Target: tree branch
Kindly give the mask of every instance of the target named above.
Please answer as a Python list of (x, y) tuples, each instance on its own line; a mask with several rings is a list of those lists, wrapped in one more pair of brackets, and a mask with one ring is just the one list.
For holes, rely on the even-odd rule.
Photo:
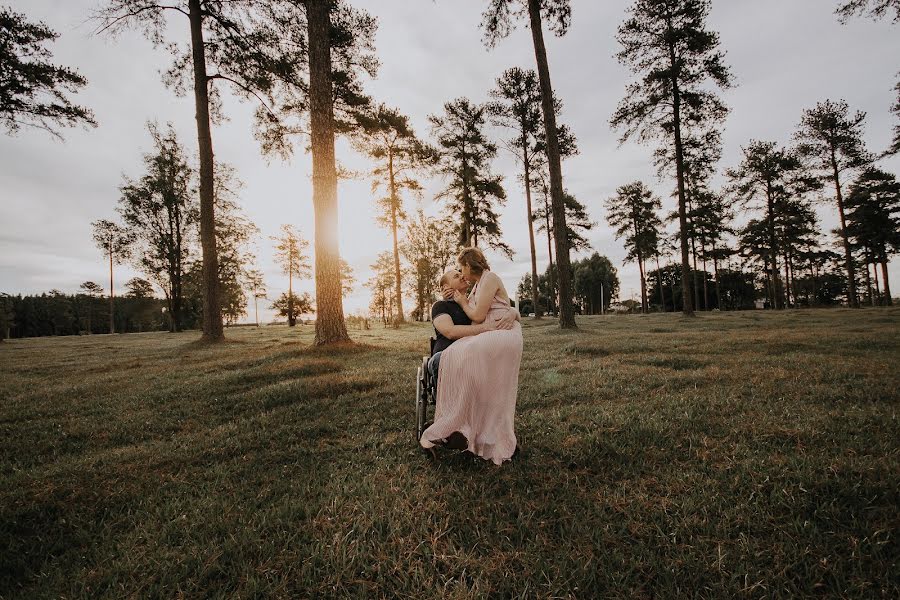
[(228, 81), (245, 92), (255, 97), (271, 116), (280, 121), (278, 115), (273, 111), (259, 94), (250, 88), (227, 76), (218, 73), (207, 76), (207, 81), (220, 80)]
[(119, 16), (104, 25), (100, 28), (94, 31), (93, 35), (98, 35), (109, 30), (122, 21), (134, 17), (151, 10), (174, 10), (188, 17), (189, 13), (176, 6), (152, 4)]

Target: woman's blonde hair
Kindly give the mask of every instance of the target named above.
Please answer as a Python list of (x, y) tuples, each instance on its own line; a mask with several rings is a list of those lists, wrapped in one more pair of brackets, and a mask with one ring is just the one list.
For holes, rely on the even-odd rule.
[(457, 257), (457, 261), (460, 266), (468, 266), (472, 273), (476, 275), (480, 275), (485, 271), (490, 269), (489, 265), (482, 251), (475, 247), (467, 247), (462, 250)]

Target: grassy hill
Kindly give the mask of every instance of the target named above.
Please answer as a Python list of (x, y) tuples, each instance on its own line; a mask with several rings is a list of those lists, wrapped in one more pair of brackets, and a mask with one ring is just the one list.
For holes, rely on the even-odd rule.
[(502, 468), (451, 451), (432, 462), (419, 451), (413, 436), (413, 379), (431, 329), (426, 324), (352, 332), (357, 346), (326, 350), (311, 347), (311, 326), (229, 330), (229, 343), (215, 347), (198, 344), (199, 333), (145, 334), (16, 340), (0, 343), (0, 597), (252, 596), (311, 597), (793, 597), (806, 596), (893, 597), (900, 595), (900, 309), (707, 314), (689, 321), (675, 315), (582, 317), (577, 332), (560, 332), (551, 320), (526, 324), (516, 428), (522, 452)]

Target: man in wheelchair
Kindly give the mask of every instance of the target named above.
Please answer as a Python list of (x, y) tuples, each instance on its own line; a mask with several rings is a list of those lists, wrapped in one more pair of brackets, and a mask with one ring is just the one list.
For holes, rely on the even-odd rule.
[(422, 357), (422, 363), (418, 370), (417, 379), (416, 408), (416, 440), (418, 441), (428, 425), (427, 420), (435, 405), (440, 358), (442, 352), (457, 339), (504, 327), (521, 317), (515, 308), (510, 308), (510, 315), (501, 321), (486, 322), (478, 324), (473, 324), (462, 308), (452, 300), (454, 291), (467, 292), (469, 285), (459, 270), (451, 269), (444, 273), (439, 281), (442, 294), (446, 298), (433, 304), (431, 311), (432, 322), (436, 336), (430, 339), (430, 355)]

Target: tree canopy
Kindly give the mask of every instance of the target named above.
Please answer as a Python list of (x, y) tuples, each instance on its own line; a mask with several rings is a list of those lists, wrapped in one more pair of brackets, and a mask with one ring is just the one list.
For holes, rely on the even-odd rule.
[(444, 114), (428, 117), (439, 148), (438, 170), (447, 180), (447, 186), (438, 196), (445, 200), (448, 214), (456, 217), (460, 246), (473, 246), (483, 243), (512, 258), (513, 250), (503, 241), (497, 208), (506, 203), (506, 193), (502, 183), (502, 176), (493, 173), (490, 164), (497, 154), (497, 145), (489, 140), (485, 132), (488, 106), (475, 104), (466, 98), (460, 98), (444, 104)]
[(60, 127), (69, 127), (81, 124), (93, 127), (97, 125), (91, 110), (73, 103), (69, 97), (87, 84), (87, 80), (72, 68), (51, 64), (52, 52), (45, 46), (60, 36), (43, 23), (29, 23), (23, 14), (16, 13), (0, 5), (0, 102), (0, 121), (9, 134), (15, 134), (23, 126), (40, 128), (61, 140)]

